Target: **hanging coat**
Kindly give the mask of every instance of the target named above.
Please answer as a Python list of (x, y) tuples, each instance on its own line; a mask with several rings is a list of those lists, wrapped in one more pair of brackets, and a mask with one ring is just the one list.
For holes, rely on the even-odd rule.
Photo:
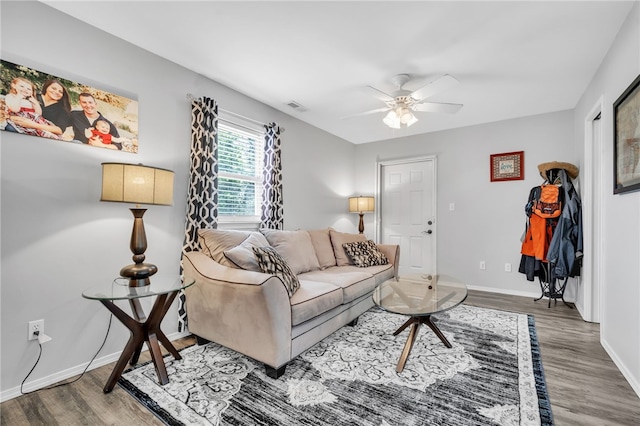
[(547, 255), (548, 260), (554, 265), (554, 272), (556, 277), (561, 278), (579, 276), (583, 252), (583, 239), (581, 205), (581, 201), (569, 177), (564, 170), (560, 170), (558, 175), (561, 180), (563, 189), (565, 194), (565, 201), (562, 212), (550, 243)]
[(543, 275), (542, 262), (547, 262), (548, 250), (559, 218), (543, 218), (533, 213), (533, 208), (534, 200), (538, 198), (540, 193), (540, 186), (536, 186), (531, 189), (525, 209), (527, 217), (526, 229), (522, 241), (521, 255), (521, 260), (518, 271), (526, 275), (527, 281), (534, 281), (535, 277)]

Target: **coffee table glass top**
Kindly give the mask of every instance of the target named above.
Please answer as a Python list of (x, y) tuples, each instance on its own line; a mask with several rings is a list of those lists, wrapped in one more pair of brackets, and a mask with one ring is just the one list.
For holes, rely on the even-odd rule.
[(127, 278), (118, 277), (111, 282), (92, 287), (83, 291), (82, 296), (87, 299), (100, 300), (128, 300), (170, 293), (190, 286), (196, 281), (191, 277), (185, 277), (181, 280), (179, 276), (173, 275), (164, 276), (160, 275), (157, 277), (152, 275), (150, 285), (139, 287), (129, 287)]
[(413, 316), (426, 316), (451, 309), (462, 303), (467, 298), (467, 289), (466, 285), (451, 277), (445, 275), (411, 274), (400, 277), (397, 281), (393, 279), (387, 280), (376, 288), (373, 294), (373, 300), (376, 305), (389, 312)]

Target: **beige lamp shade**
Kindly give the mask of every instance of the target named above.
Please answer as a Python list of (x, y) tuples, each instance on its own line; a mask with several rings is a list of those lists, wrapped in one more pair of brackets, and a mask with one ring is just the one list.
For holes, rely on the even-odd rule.
[(110, 201), (140, 204), (173, 205), (173, 189), (174, 171), (141, 165), (118, 163), (102, 163), (102, 190), (101, 201)]
[(361, 196), (357, 197), (349, 197), (349, 212), (355, 213), (366, 212), (370, 212), (374, 211), (374, 197), (368, 197)]

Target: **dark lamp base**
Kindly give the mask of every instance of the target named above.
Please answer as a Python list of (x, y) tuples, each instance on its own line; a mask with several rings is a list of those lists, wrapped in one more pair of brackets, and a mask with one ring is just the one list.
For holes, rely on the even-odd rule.
[(129, 287), (139, 287), (149, 285), (150, 281), (149, 277), (155, 274), (158, 270), (156, 266), (152, 264), (144, 263), (139, 263), (126, 266), (121, 269), (120, 274), (123, 277), (129, 278)]

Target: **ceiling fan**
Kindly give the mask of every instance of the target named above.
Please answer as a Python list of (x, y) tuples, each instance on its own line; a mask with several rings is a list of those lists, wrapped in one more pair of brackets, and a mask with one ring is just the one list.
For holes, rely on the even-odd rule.
[(460, 82), (453, 77), (446, 74), (434, 80), (414, 91), (405, 90), (404, 87), (410, 80), (409, 74), (399, 74), (390, 79), (399, 89), (390, 94), (384, 92), (371, 86), (367, 86), (382, 96), (381, 100), (387, 105), (384, 107), (349, 116), (354, 117), (367, 115), (382, 112), (389, 112), (382, 121), (391, 128), (397, 129), (410, 126), (418, 121), (413, 112), (434, 112), (455, 113), (464, 106), (460, 104), (428, 102), (425, 99), (438, 93), (455, 86)]

